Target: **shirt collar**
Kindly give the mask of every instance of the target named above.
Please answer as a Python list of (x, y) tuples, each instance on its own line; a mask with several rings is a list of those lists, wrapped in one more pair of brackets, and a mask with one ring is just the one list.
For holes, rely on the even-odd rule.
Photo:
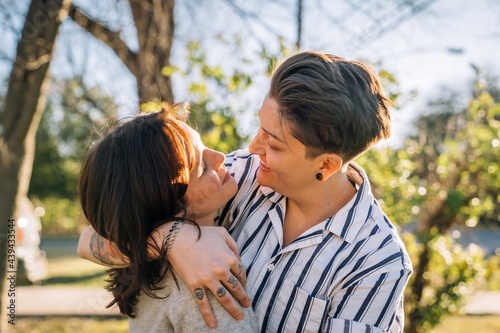
[[(357, 234), (367, 219), (371, 211), (371, 205), (373, 198), (371, 192), (371, 188), (366, 174), (362, 168), (352, 161), (348, 167), (348, 177), (356, 184), (357, 191), (356, 195), (351, 199), (347, 205), (342, 208), (333, 216), (326, 220), (324, 229), (338, 236), (349, 243), (353, 242)], [(268, 187), (260, 186), (261, 193), (269, 200), (274, 203), (278, 203), (284, 196)]]
[(284, 198), (281, 194), (271, 189), (270, 187), (260, 186), (260, 190), (262, 194), (263, 195), (269, 200), (274, 203), (280, 202), (279, 201), (283, 198)]
[(359, 231), (366, 221), (371, 212), (373, 198), (371, 192), (371, 188), (366, 174), (363, 169), (353, 162), (350, 162), (348, 169), (348, 177), (357, 184), (357, 193), (348, 203), (326, 222), (325, 229), (340, 237), (348, 243), (352, 243)]

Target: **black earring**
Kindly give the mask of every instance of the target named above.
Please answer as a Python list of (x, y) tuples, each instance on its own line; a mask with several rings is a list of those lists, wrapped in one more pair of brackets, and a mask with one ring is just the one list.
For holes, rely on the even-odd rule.
[(316, 179), (319, 181), (320, 181), (324, 178), (323, 177), (322, 173), (317, 173), (316, 175)]

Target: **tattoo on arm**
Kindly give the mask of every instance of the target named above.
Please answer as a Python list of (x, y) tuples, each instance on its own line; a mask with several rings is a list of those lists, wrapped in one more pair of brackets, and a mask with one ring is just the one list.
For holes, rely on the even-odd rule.
[(223, 287), (219, 287), (221, 288), (218, 288), (217, 292), (217, 296), (219, 297), (223, 297), (226, 294), (227, 290)]
[(196, 288), (194, 291), (194, 293), (196, 297), (198, 300), (202, 300), (204, 296), (204, 291), (200, 288)]
[(90, 245), (90, 250), (93, 256), (99, 261), (106, 265), (111, 266), (109, 267), (116, 266), (122, 264), (126, 261), (121, 257), (117, 257), (110, 253), (106, 247), (106, 243), (104, 238), (100, 236), (95, 232), (91, 236), (89, 247)]
[(227, 282), (231, 283), (232, 287), (233, 288), (234, 288), (238, 285), (239, 281), (236, 279), (234, 275), (231, 275), (230, 279)]

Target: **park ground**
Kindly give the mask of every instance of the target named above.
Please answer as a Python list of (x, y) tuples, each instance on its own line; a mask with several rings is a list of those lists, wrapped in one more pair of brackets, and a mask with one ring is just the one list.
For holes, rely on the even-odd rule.
[[(15, 326), (11, 326), (11, 331), (16, 332), (49, 333), (75, 333), (79, 332), (110, 333), (128, 332), (128, 322), (126, 318), (119, 315), (117, 311), (104, 309), (108, 299), (102, 288), (106, 274), (102, 267), (80, 259), (76, 255), (77, 237), (51, 237), (42, 240), (41, 248), (46, 251), (49, 264), (47, 279), (43, 281), (41, 286), (19, 286), (18, 307), (18, 313)], [(484, 333), (500, 333), (500, 292), (483, 292), (478, 294), (466, 308), (467, 314), (447, 317), (438, 327), (431, 331), (435, 333), (449, 333), (470, 332), (478, 329)]]

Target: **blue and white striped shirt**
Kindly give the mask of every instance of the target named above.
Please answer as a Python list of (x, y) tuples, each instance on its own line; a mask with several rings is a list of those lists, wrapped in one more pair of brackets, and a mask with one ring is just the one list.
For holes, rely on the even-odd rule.
[(404, 323), (403, 292), (413, 268), (396, 230), (384, 214), (371, 194), (370, 186), (363, 169), (351, 162), (348, 172), (357, 178), (357, 195), (336, 214), (306, 231), (285, 248), (282, 248), (283, 230), (282, 226), (286, 207), (286, 198), (269, 188), (260, 186), (255, 178), (260, 158), (245, 151), (239, 151), (227, 156), (226, 167), (237, 180), (239, 188), (237, 195), (217, 213), (216, 223), (227, 227), (239, 247), (242, 261), (247, 270), (247, 292), (253, 301), (252, 305), (257, 315), (262, 332), (402, 332)]

